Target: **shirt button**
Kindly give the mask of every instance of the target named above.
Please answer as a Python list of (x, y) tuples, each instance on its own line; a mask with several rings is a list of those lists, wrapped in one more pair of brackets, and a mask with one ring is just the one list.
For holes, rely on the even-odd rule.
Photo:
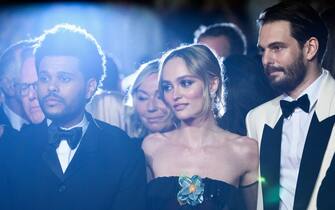
[(65, 185), (61, 185), (58, 190), (60, 192), (64, 192), (66, 190), (66, 186)]

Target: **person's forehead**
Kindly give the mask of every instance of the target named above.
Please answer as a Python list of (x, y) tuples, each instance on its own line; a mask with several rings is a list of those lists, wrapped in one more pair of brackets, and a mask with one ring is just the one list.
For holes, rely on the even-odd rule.
[(149, 94), (155, 93), (158, 89), (158, 74), (156, 73), (154, 73), (147, 76), (147, 77), (143, 79), (143, 81), (139, 86), (137, 90), (139, 91), (143, 91)]
[(286, 40), (292, 38), (291, 34), (290, 23), (287, 21), (276, 21), (272, 22), (266, 23), (260, 27), (259, 32), (258, 41), (258, 45), (265, 47), (269, 44), (275, 42)]
[(78, 58), (73, 56), (54, 55), (52, 56), (46, 56), (42, 58), (40, 63), (39, 66), (39, 71), (61, 71), (68, 72), (79, 71), (79, 60)]
[(186, 64), (186, 63), (183, 58), (178, 57), (174, 57), (167, 61), (163, 67), (163, 69), (162, 73), (163, 79), (173, 79), (182, 76), (191, 74), (191, 73)]

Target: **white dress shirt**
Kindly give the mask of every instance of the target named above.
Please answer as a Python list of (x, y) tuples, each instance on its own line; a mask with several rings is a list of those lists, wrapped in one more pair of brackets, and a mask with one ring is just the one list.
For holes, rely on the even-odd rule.
[[(281, 148), (280, 171), (280, 210), (292, 210), (293, 208), (295, 193), (299, 170), (300, 164), (305, 143), (308, 131), (313, 115), (315, 111), (315, 107), (319, 95), (319, 91), (321, 84), (325, 77), (325, 72), (323, 71), (321, 75), (305, 90), (301, 94), (298, 98), (307, 93), (310, 103), (309, 113), (304, 112), (301, 108), (297, 107), (289, 118), (284, 118), (282, 135)], [(296, 99), (294, 99), (287, 95), (283, 95), (283, 100), (292, 101)]]
[[(72, 150), (65, 139), (60, 141), (60, 143), (56, 151), (63, 173), (65, 173), (67, 168), (68, 167), (76, 152), (80, 144), (81, 144), (82, 138), (81, 138), (77, 146), (77, 147)], [(81, 127), (82, 129), (82, 137), (83, 137), (87, 129), (89, 123), (85, 116), (85, 114), (81, 122), (69, 128), (62, 128), (61, 126), (61, 129), (65, 130), (69, 130), (76, 127)], [(52, 121), (48, 121), (49, 126), (51, 122)]]
[(8, 118), (11, 125), (15, 130), (20, 131), (24, 123), (25, 124), (29, 124), (29, 122), (14, 112), (7, 106), (5, 102), (4, 102), (2, 106), (3, 106), (3, 110), (6, 115)]

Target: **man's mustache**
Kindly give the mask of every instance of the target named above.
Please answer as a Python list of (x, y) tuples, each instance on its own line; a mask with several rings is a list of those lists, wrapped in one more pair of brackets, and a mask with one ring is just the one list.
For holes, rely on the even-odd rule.
[(49, 99), (49, 98), (53, 98), (51, 99), (58, 101), (62, 103), (64, 103), (64, 99), (60, 96), (54, 93), (55, 92), (50, 92), (50, 93), (42, 98), (42, 100), (43, 102)]
[(283, 67), (269, 66), (265, 66), (264, 70), (265, 70), (266, 75), (269, 75), (274, 72), (285, 72), (285, 69)]

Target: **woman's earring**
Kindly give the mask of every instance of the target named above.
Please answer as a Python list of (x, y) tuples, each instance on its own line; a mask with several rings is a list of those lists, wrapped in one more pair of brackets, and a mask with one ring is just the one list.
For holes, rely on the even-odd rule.
[(216, 93), (215, 92), (211, 92), (210, 95), (210, 99), (211, 97), (212, 102), (214, 102), (216, 95)]
[(210, 93), (211, 103), (212, 112), (213, 112), (215, 117), (217, 118), (222, 116), (224, 112), (222, 101), (221, 102), (220, 96), (219, 98), (215, 92), (214, 93)]
[(215, 92), (211, 92), (210, 94), (212, 109), (212, 111), (215, 111), (216, 107), (216, 93)]

